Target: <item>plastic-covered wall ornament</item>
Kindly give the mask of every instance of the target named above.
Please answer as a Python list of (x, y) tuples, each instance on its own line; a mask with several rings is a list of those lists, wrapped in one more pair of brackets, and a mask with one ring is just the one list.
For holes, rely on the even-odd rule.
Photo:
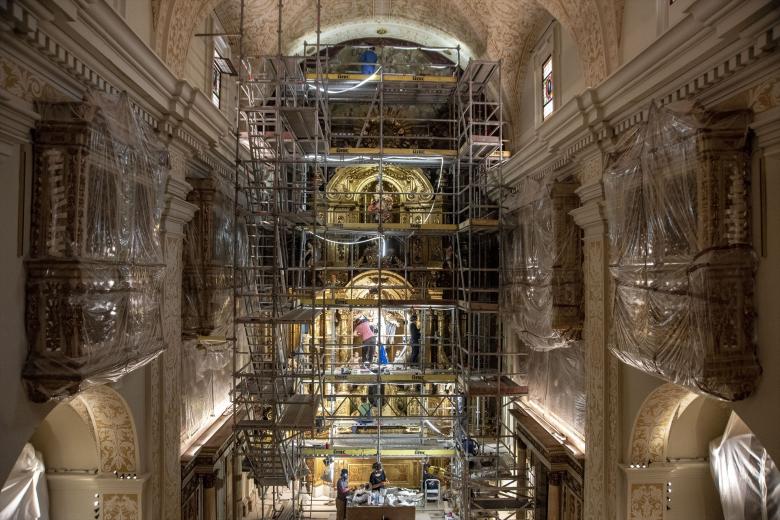
[(528, 395), (530, 399), (575, 430), (584, 434), (585, 404), (584, 354), (581, 340), (582, 320), (582, 259), (579, 230), (569, 213), (579, 205), (574, 183), (555, 182), (550, 185), (528, 179), (522, 188), (520, 206), (509, 218), (505, 266), (506, 266), (504, 296), (505, 322), (527, 352)]
[[(183, 334), (190, 336), (226, 337), (232, 334), (233, 292), (234, 232), (235, 208), (231, 197), (225, 194), (230, 190), (215, 178), (187, 180), (194, 188), (188, 196), (188, 200), (197, 205), (199, 209), (192, 221), (186, 225), (184, 243), (183, 298), (182, 304)], [(237, 231), (238, 250), (236, 256), (239, 266), (244, 265), (248, 259), (246, 226), (239, 225)]]
[(765, 449), (756, 437), (739, 418), (736, 414), (732, 413), (723, 436), (710, 443), (710, 465), (719, 494), (725, 520), (768, 520), (780, 518), (780, 471)]
[(195, 340), (187, 340), (182, 343), (182, 377), (183, 385), (181, 398), (182, 404), (182, 442), (187, 441), (216, 416), (223, 413), (230, 403), (230, 394), (232, 386), (232, 348), (229, 343), (213, 344), (200, 344)]
[(31, 256), (27, 263), (27, 296), (26, 315), (29, 352), (23, 374), (32, 400), (41, 401), (70, 395), (90, 385), (114, 380), (155, 358), (163, 349), (161, 310), (164, 265), (160, 231), (168, 164), (167, 155), (148, 126), (133, 109), (126, 96), (110, 97), (93, 93), (84, 102), (47, 104), (41, 107), (42, 118), (35, 131), (35, 160), (33, 186)]
[(604, 176), (611, 253), (610, 269), (615, 285), (610, 345), (613, 352), (624, 362), (675, 383), (730, 401), (745, 398), (753, 391), (760, 373), (754, 337), (753, 289), (756, 260), (750, 244), (749, 223), (747, 130), (748, 116), (742, 112), (717, 115), (702, 113), (680, 114), (652, 106), (646, 123), (629, 135), (610, 160)]

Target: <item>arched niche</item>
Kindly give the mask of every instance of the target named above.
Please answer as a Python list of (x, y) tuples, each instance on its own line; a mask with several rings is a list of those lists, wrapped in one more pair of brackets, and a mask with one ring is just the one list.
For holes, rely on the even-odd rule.
[(675, 518), (723, 518), (707, 459), (709, 443), (720, 435), (729, 417), (729, 408), (725, 403), (693, 392), (675, 384), (668, 383), (658, 387), (647, 396), (635, 418), (629, 445), (629, 456), (623, 468), (626, 480), (626, 505), (629, 519), (664, 520), (668, 505), (675, 513)]
[(380, 198), (378, 192), (383, 191), (383, 211), (389, 215), (385, 221), (418, 224), (428, 223), (433, 224), (442, 222), (441, 197), (434, 194), (434, 187), (420, 168), (391, 165), (383, 165), (381, 172), (381, 191), (379, 182), (380, 172), (378, 165), (357, 165), (337, 169), (335, 173), (326, 186), (328, 222), (345, 224), (374, 221), (369, 208), (372, 200)]
[(97, 503), (103, 518), (121, 518), (125, 520), (140, 520), (142, 513), (142, 493), (145, 477), (139, 474), (139, 450), (135, 425), (127, 403), (113, 388), (102, 385), (88, 389), (61, 403), (50, 412), (31, 437), (30, 442), (42, 455), (47, 471), (50, 510), (65, 518), (92, 518)]
[(633, 464), (644, 464), (656, 462), (662, 462), (666, 461), (669, 436), (673, 422), (693, 401), (698, 396), (689, 390), (671, 383), (667, 383), (653, 390), (647, 397), (640, 408), (633, 425), (629, 450), (628, 463)]
[(370, 300), (379, 298), (379, 289), (381, 286), (381, 295), (383, 300), (407, 300), (412, 298), (414, 289), (410, 283), (402, 276), (394, 272), (383, 270), (372, 270), (358, 275), (351, 279), (343, 289), (343, 298), (356, 299), (363, 299)]

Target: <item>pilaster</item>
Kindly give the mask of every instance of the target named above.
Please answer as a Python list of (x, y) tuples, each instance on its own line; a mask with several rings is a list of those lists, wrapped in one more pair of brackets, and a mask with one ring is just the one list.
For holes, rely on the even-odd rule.
[(602, 154), (597, 152), (581, 161), (580, 179), (583, 185), (575, 191), (581, 200), (581, 206), (570, 213), (583, 231), (585, 317), (583, 335), (585, 347), (586, 371), (586, 399), (587, 407), (585, 439), (586, 445), (584, 504), (584, 520), (616, 520), (617, 499), (616, 495), (619, 436), (618, 423), (619, 402), (618, 397), (618, 362), (608, 351), (609, 282), (608, 265), (609, 246), (604, 208), (604, 198), (601, 177), (604, 165)]
[[(152, 517), (167, 520), (179, 520), (181, 513), (181, 480), (180, 457), (181, 411), (181, 307), (183, 226), (193, 217), (197, 207), (185, 200), (191, 188), (173, 168), (166, 187), (166, 206), (162, 219), (164, 255), (166, 267), (163, 291), (163, 337), (168, 349), (152, 365), (150, 393), (151, 397), (152, 433), (151, 447), (152, 475), (150, 485), (150, 508)], [(176, 151), (171, 150), (171, 165), (184, 164), (184, 158)]]

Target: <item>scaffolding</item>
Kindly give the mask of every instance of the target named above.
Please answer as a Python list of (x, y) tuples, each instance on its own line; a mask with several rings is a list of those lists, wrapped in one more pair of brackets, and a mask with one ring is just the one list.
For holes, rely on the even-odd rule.
[(500, 95), (501, 69), (499, 62), (472, 60), (461, 74), (455, 93), (457, 128), (456, 196), (458, 200), (457, 258), (460, 279), (458, 288), (459, 336), (457, 361), (458, 391), (463, 398), (456, 435), (459, 443), (453, 470), (462, 517), (510, 518), (533, 507), (533, 499), (529, 497), (527, 479), (520, 469), (510, 411), (528, 389), (518, 384), (512, 357), (520, 354), (506, 350), (501, 317), (502, 298), (503, 256), (500, 250), (505, 240), (502, 223), (504, 216), (504, 188), (501, 165), (505, 157), (503, 131), (503, 108)]
[[(422, 461), (447, 462), (455, 503), (461, 516), (509, 518), (530, 504), (516, 460), (509, 409), (525, 390), (512, 376), (499, 319), (501, 271), (503, 124), (499, 62), (472, 61), (462, 70), (459, 48), (364, 42), (324, 45), (307, 43), (301, 56), (283, 56), (281, 40), (282, 1), (279, 5), (278, 53), (266, 57), (245, 53), (243, 0), (240, 23), (235, 198), (235, 241), (246, 230), (248, 259), (234, 261), (234, 428), (245, 466), (261, 488), (291, 488), (294, 507), (303, 482), (313, 483), (313, 462), (393, 459), (416, 460), (422, 482)], [(370, 316), (376, 325), (377, 350), (386, 351), (386, 363), (354, 359), (353, 321), (360, 315)], [(414, 344), (406, 330), (415, 318), (420, 340)]]

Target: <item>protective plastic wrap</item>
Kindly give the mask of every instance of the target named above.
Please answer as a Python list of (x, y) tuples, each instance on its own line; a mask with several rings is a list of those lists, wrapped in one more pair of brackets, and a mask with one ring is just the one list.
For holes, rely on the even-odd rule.
[(754, 345), (752, 293), (756, 261), (749, 243), (746, 140), (748, 119), (743, 112), (718, 116), (703, 114), (679, 114), (651, 107), (647, 123), (630, 135), (609, 163), (604, 178), (611, 253), (610, 270), (615, 283), (611, 349), (624, 362), (665, 379), (728, 400), (742, 399), (752, 392), (760, 371)]
[[(194, 188), (188, 199), (199, 206), (199, 210), (185, 229), (182, 315), (183, 319), (183, 334), (188, 335), (226, 337), (232, 334), (231, 330), (233, 286), (232, 266), (234, 259), (234, 203), (226, 194), (229, 189), (214, 179), (188, 179)], [(237, 256), (240, 262), (248, 258), (245, 226), (239, 226), (238, 241), (239, 252)]]
[(755, 436), (744, 424), (736, 414), (732, 414), (723, 436), (710, 443), (710, 465), (720, 497), (725, 520), (768, 520), (780, 518), (780, 472), (768, 453)]
[(49, 520), (49, 506), (44, 463), (41, 453), (36, 451), (32, 444), (26, 443), (0, 492), (0, 520)]
[(585, 402), (584, 357), (580, 339), (582, 322), (581, 307), (581, 252), (579, 230), (568, 213), (579, 204), (573, 185), (568, 183), (556, 183), (548, 185), (528, 179), (522, 189), (522, 199), (519, 209), (510, 216), (510, 239), (506, 250), (505, 321), (520, 340), (521, 347), (528, 350), (528, 398), (578, 432), (584, 433)]
[(90, 95), (84, 103), (61, 103), (44, 105), (35, 136), (35, 174), (33, 182), (33, 208), (31, 258), (27, 263), (27, 328), (30, 347), (24, 375), (32, 400), (40, 401), (70, 395), (89, 385), (114, 380), (155, 358), (162, 350), (161, 298), (164, 269), (160, 233), (168, 157), (157, 144), (153, 133), (132, 108), (126, 96)]
[(199, 344), (195, 339), (182, 342), (182, 379), (183, 385), (181, 398), (182, 406), (182, 441), (189, 439), (216, 416), (224, 412), (229, 403), (232, 385), (232, 349), (229, 343), (214, 345)]

